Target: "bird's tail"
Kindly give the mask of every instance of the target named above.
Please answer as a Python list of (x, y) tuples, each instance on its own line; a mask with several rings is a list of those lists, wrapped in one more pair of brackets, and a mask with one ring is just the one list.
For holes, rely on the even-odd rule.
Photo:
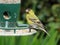
[(45, 32), (48, 36), (50, 36), (48, 32), (44, 29), (40, 28), (41, 30)]
[[(41, 28), (39, 30), (44, 31), (50, 38), (50, 35), (45, 29)], [(36, 31), (39, 29), (34, 28), (31, 29), (35, 29)]]

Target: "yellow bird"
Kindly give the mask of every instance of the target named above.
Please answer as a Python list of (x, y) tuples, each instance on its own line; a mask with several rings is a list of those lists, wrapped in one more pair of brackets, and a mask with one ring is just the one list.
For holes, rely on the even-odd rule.
[(26, 16), (27, 22), (29, 25), (29, 32), (31, 32), (31, 29), (34, 29), (38, 31), (42, 30), (43, 31), (48, 35), (50, 35), (48, 33), (44, 28), (43, 24), (41, 22), (35, 14), (33, 10), (31, 9), (26, 9)]

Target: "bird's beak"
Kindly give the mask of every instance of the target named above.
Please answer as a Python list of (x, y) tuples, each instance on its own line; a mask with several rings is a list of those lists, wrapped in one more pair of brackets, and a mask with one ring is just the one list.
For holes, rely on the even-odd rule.
[(27, 9), (24, 11), (27, 13), (30, 11)]

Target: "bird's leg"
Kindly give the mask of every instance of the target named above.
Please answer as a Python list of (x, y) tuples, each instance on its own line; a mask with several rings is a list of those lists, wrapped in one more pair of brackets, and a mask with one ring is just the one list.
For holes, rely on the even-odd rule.
[(29, 26), (29, 32), (31, 32), (31, 26)]
[(31, 28), (29, 28), (29, 32), (31, 32)]

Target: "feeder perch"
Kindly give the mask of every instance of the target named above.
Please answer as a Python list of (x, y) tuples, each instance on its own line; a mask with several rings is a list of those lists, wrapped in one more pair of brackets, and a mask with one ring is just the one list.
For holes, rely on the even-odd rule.
[(29, 26), (26, 24), (17, 24), (18, 20), (17, 19), (19, 15), (20, 11), (20, 8), (21, 0), (0, 0), (0, 35), (25, 35), (29, 34), (27, 35), (35, 33), (37, 31), (33, 31), (33, 29), (30, 33), (29, 31), (29, 27), (28, 29)]

